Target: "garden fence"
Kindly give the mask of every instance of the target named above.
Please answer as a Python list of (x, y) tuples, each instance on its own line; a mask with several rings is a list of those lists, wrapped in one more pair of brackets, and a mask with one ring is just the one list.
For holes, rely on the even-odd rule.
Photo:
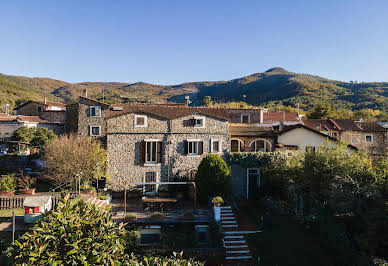
[[(1, 197), (0, 200), (0, 209), (5, 209), (22, 208), (23, 206), (23, 202), (26, 196), (12, 196), (10, 197)], [(52, 199), (53, 210), (56, 206), (57, 206), (60, 199), (60, 197), (56, 196), (55, 195)]]

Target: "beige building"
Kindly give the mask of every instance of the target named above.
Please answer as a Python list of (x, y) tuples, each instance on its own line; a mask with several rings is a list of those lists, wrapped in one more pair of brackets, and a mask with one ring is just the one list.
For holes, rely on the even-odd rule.
[(19, 128), (24, 126), (29, 128), (34, 127), (38, 127), (46, 123), (47, 121), (41, 119), (37, 116), (28, 116), (20, 115), (14, 116), (0, 115), (0, 140), (3, 141), (8, 141), (14, 132), (15, 131)]

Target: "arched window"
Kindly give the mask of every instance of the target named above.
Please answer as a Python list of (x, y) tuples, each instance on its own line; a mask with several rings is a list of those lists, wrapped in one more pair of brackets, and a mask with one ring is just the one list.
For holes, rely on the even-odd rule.
[(197, 172), (197, 169), (190, 169), (188, 172), (188, 177), (190, 181), (191, 179), (191, 181), (195, 179), (195, 176)]
[(270, 142), (264, 139), (259, 139), (255, 140), (251, 143), (250, 148), (252, 152), (270, 152), (271, 150), (271, 146)]
[(242, 140), (236, 139), (232, 139), (231, 142), (231, 152), (243, 152), (244, 150), (244, 142)]

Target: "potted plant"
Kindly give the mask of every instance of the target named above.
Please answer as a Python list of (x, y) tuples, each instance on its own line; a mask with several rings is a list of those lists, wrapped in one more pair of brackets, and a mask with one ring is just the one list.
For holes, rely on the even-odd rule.
[(92, 186), (90, 185), (88, 180), (86, 180), (81, 184), (80, 189), (84, 192), (82, 193), (88, 194), (92, 194), (97, 190)]
[(0, 182), (0, 195), (14, 195), (16, 187), (16, 179), (14, 174), (8, 174), (4, 175), (1, 175)]
[(19, 193), (22, 194), (31, 194), (29, 195), (35, 194), (35, 188), (30, 188), (36, 183), (36, 179), (27, 175), (21, 175), (18, 180), (18, 184), (21, 189), (19, 189)]
[(170, 196), (170, 192), (169, 192), (167, 187), (161, 187), (160, 189), (159, 187), (158, 194), (159, 196), (164, 197), (168, 197)]
[(221, 207), (224, 202), (222, 198), (223, 197), (218, 196), (216, 198), (215, 196), (212, 200), (212, 202), (215, 206), (220, 207)]
[(217, 196), (213, 198), (212, 199), (211, 203), (212, 202), (214, 206), (213, 207), (214, 214), (214, 218), (216, 221), (220, 221), (221, 207), (224, 202), (222, 198), (223, 197)]

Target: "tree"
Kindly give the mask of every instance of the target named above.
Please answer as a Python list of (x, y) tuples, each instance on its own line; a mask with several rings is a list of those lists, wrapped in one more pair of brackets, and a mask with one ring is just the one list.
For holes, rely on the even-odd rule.
[(60, 137), (47, 146), (45, 154), (45, 158), (47, 166), (46, 177), (57, 185), (68, 183), (76, 185), (76, 176), (80, 174), (81, 182), (83, 183), (95, 180), (104, 176), (106, 176), (107, 162), (107, 153), (98, 140), (88, 137), (78, 136), (73, 134), (68, 136), (64, 135)]
[(199, 165), (198, 170), (195, 177), (195, 182), (197, 187), (199, 198), (202, 202), (206, 202), (209, 196), (229, 196), (232, 190), (231, 181), (231, 172), (225, 162), (220, 155), (216, 154), (209, 154), (204, 157)]
[(332, 117), (333, 114), (332, 111), (331, 105), (323, 103), (324, 102), (317, 102), (314, 107), (308, 114), (308, 118), (313, 119), (326, 119)]
[(33, 147), (42, 148), (46, 147), (49, 144), (53, 142), (56, 138), (56, 136), (52, 129), (50, 130), (46, 128), (40, 128), (36, 129), (30, 142), (30, 143)]
[(211, 96), (205, 96), (203, 99), (202, 104), (205, 106), (211, 106), (212, 104), (212, 100)]
[(124, 253), (125, 237), (126, 231), (123, 224), (118, 225), (113, 221), (108, 208), (100, 208), (93, 204), (86, 203), (80, 199), (69, 200), (69, 195), (59, 204), (58, 208), (47, 215), (44, 220), (39, 220), (37, 224), (13, 243), (8, 252), (15, 265), (120, 265), (122, 261), (129, 261), (129, 256)]
[(14, 131), (11, 137), (12, 142), (13, 141), (26, 142), (30, 142), (34, 136), (35, 130), (35, 128), (29, 128), (24, 126), (19, 128), (15, 131)]
[(368, 109), (362, 109), (355, 112), (355, 118), (358, 119), (363, 119), (369, 121), (376, 121), (377, 119), (381, 114), (382, 113), (378, 110)]

